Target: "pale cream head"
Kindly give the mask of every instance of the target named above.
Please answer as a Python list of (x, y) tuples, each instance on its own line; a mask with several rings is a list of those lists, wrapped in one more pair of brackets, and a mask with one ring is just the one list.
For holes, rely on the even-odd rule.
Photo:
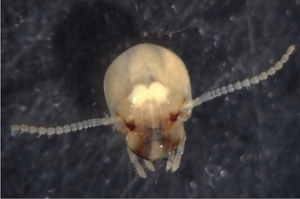
[(128, 147), (133, 153), (142, 158), (149, 160), (154, 160), (166, 157), (172, 151), (177, 147), (184, 135), (183, 120), (179, 118), (187, 118), (190, 116), (192, 107), (188, 110), (181, 111), (183, 105), (192, 100), (190, 81), (187, 70), (182, 60), (176, 54), (165, 48), (151, 44), (140, 44), (130, 48), (124, 52), (114, 60), (107, 70), (104, 80), (104, 89), (107, 103), (111, 117), (119, 117), (113, 123), (117, 130), (125, 134)]

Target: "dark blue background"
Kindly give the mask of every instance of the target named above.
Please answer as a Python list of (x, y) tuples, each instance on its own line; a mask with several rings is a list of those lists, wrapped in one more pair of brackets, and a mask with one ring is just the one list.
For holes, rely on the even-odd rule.
[[(299, 53), (300, 19), (300, 1), (251, 1), (236, 1), (232, 0), (220, 1), (110, 1), (56, 1), (50, 0), (36, 1), (32, 0), (22, 1), (2, 0), (2, 56), (1, 91), (2, 97), (1, 112), (2, 148), (1, 159), (2, 197), (199, 197), (300, 197), (300, 78), (300, 57)], [(57, 126), (95, 117), (103, 117), (105, 112), (108, 113), (103, 94), (103, 78), (108, 65), (122, 52), (133, 45), (144, 42), (154, 43), (170, 49), (180, 56), (186, 64), (191, 78), (193, 97), (197, 97), (207, 91), (260, 73), (276, 62), (291, 44), (297, 44), (295, 52), (281, 71), (263, 83), (213, 100), (195, 108), (191, 117), (185, 124), (187, 134), (186, 149), (182, 159), (181, 167), (174, 173), (165, 172), (166, 161), (155, 161), (156, 173), (148, 173), (148, 177), (145, 181), (137, 176), (126, 152), (125, 136), (113, 130), (111, 126), (91, 129), (66, 135), (38, 138), (34, 135), (25, 134), (14, 137), (10, 136), (10, 125), (14, 123), (42, 126)], [(174, 32), (171, 38), (164, 34), (168, 31)], [(175, 31), (184, 28), (180, 33)]]

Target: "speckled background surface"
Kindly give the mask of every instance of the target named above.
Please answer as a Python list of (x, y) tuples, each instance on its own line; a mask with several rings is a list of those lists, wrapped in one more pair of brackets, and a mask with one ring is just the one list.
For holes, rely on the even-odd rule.
[[(2, 197), (300, 197), (300, 78), (300, 48), (299, 44), (300, 32), (300, 0), (248, 1), (137, 1), (52, 1), (18, 1), (2, 0), (2, 55), (1, 92), (2, 96), (1, 113), (2, 149), (1, 179)], [(103, 94), (103, 79), (106, 69), (116, 56), (131, 46), (144, 42), (156, 43), (170, 49), (180, 56), (186, 64), (191, 78), (193, 97), (198, 96), (209, 90), (258, 74), (267, 69), (276, 62), (291, 44), (297, 44), (295, 52), (281, 71), (263, 83), (208, 102), (194, 109), (191, 118), (184, 124), (187, 134), (186, 149), (182, 159), (181, 167), (175, 173), (165, 172), (166, 161), (160, 160), (154, 162), (157, 171), (153, 173), (148, 172), (148, 178), (144, 180), (137, 177), (126, 151), (125, 136), (113, 130), (111, 126), (100, 127), (66, 135), (38, 138), (34, 135), (23, 134), (11, 137), (9, 126), (14, 123), (42, 126), (55, 126), (84, 120), (88, 118), (101, 117), (108, 113)], [(171, 38), (164, 34), (168, 31), (174, 32)]]

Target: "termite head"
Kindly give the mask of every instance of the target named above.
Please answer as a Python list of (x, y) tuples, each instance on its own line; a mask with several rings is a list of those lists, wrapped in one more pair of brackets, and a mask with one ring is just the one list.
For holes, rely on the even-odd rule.
[(109, 67), (106, 73), (104, 83), (104, 87), (106, 99), (111, 116), (120, 118), (113, 123), (117, 130), (125, 134), (128, 148), (135, 154), (144, 159), (153, 161), (165, 157), (178, 146), (185, 133), (184, 131), (183, 122), (190, 116), (192, 108), (181, 111), (184, 104), (192, 100), (190, 82), (188, 74), (185, 66), (180, 58), (172, 52), (162, 47), (150, 44), (142, 44), (133, 47), (121, 54)]

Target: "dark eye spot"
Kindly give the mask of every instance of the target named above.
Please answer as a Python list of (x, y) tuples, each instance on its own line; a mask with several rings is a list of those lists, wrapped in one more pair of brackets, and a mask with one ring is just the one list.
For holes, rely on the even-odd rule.
[(170, 114), (170, 119), (173, 123), (174, 122), (177, 120), (178, 117), (178, 114)]
[(126, 125), (130, 131), (133, 131), (136, 127), (134, 121), (130, 121), (130, 122), (126, 124)]

